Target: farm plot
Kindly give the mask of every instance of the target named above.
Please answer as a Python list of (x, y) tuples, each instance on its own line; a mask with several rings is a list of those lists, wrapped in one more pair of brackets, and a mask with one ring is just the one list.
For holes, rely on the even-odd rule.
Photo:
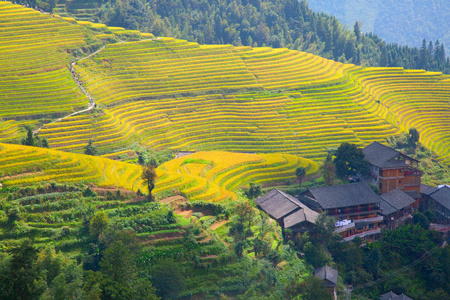
[(89, 156), (58, 151), (42, 148), (31, 147), (18, 145), (0, 144), (0, 180), (5, 186), (18, 185), (24, 185), (44, 181), (67, 182), (84, 182), (87, 184), (92, 182), (100, 186), (111, 186), (122, 187), (131, 190), (136, 190), (141, 186), (142, 180), (140, 179), (141, 167), (134, 165), (97, 157)]
[[(178, 174), (184, 177), (200, 177), (207, 181), (209, 185), (209, 190), (203, 190), (192, 197), (192, 200), (206, 200), (214, 193), (221, 192), (214, 197), (213, 201), (218, 201), (228, 199), (236, 199), (236, 194), (232, 191), (237, 188), (248, 185), (250, 182), (259, 183), (278, 181), (289, 181), (295, 179), (295, 169), (301, 166), (305, 168), (308, 174), (315, 173), (318, 169), (318, 165), (312, 161), (287, 154), (258, 154), (238, 153), (219, 151), (214, 151), (204, 152), (202, 151), (167, 162), (159, 167), (162, 170)], [(197, 185), (195, 188), (201, 190)]]
[[(161, 198), (165, 195), (181, 193), (185, 195), (191, 200), (220, 201), (237, 199), (234, 189), (246, 185), (250, 182), (262, 183), (267, 182), (292, 180), (295, 176), (295, 169), (300, 166), (304, 167), (308, 174), (318, 171), (318, 165), (310, 160), (287, 154), (253, 154), (222, 152), (199, 152), (189, 156), (170, 161), (158, 167), (157, 172), (158, 177), (154, 191), (157, 198)], [(5, 186), (21, 186), (33, 183), (56, 181), (61, 183), (70, 182), (94, 183), (99, 186), (111, 186), (124, 188), (135, 191), (139, 189), (146, 192), (146, 186), (141, 178), (142, 168), (137, 165), (125, 163), (104, 158), (64, 152), (42, 148), (5, 144), (0, 144), (0, 181)]]
[(110, 45), (92, 59), (81, 62), (75, 70), (81, 75), (89, 92), (97, 97), (99, 103), (108, 105), (144, 99), (159, 99), (163, 97), (195, 95), (217, 93), (229, 93), (250, 90), (261, 90), (254, 76), (249, 72), (240, 58), (234, 51), (232, 46), (201, 46), (195, 43), (189, 43), (185, 41), (164, 38), (159, 40), (141, 41), (133, 43)]
[(78, 90), (67, 67), (67, 54), (62, 53), (86, 45), (85, 38), (86, 33), (80, 27), (24, 7), (7, 2), (0, 2), (0, 9), (0, 94), (0, 118), (6, 119), (29, 118), (36, 118), (44, 116), (54, 116), (66, 113), (85, 106), (87, 101)]
[(362, 86), (366, 96), (354, 99), (358, 103), (366, 110), (374, 113), (383, 118), (401, 130), (407, 131), (414, 126), (420, 133), (420, 142), (438, 154), (443, 161), (450, 162), (450, 111), (449, 107), (450, 99), (450, 76), (439, 73), (416, 70), (407, 70), (390, 68), (367, 68), (351, 76)]

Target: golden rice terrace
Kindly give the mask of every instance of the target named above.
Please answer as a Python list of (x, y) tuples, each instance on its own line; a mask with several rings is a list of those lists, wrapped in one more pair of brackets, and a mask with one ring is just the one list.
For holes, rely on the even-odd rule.
[(266, 153), (291, 153), (318, 161), (325, 156), (327, 149), (335, 147), (344, 142), (366, 145), (415, 127), (419, 130), (421, 142), (436, 153), (446, 162), (450, 162), (450, 76), (437, 73), (397, 68), (365, 68), (349, 64), (342, 64), (303, 52), (284, 49), (237, 47), (226, 45), (201, 45), (171, 38), (158, 38), (133, 32), (138, 41), (118, 43), (124, 29), (110, 28), (102, 25), (55, 18), (3, 1), (0, 5), (0, 74), (2, 83), (0, 89), (0, 141), (9, 141), (22, 135), (20, 126), (35, 122), (43, 116), (50, 118), (57, 114), (67, 114), (87, 105), (87, 100), (74, 82), (69, 69), (70, 56), (66, 53), (73, 48), (79, 48), (95, 39), (103, 41), (106, 47), (88, 58), (77, 62), (74, 72), (88, 92), (100, 107), (95, 113), (83, 113), (46, 126), (38, 133), (48, 139), (53, 149), (80, 152), (91, 137), (103, 153), (111, 153), (125, 149), (136, 143), (155, 148), (170, 148), (176, 150), (215, 150)]

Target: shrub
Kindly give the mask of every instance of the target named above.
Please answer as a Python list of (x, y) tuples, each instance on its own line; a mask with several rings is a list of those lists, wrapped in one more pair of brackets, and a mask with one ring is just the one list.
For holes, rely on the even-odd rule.
[(196, 212), (191, 214), (193, 215), (191, 216), (198, 218), (199, 220), (202, 216), (202, 213), (200, 212)]
[(97, 193), (96, 193), (89, 188), (91, 187), (87, 187), (83, 192), (83, 194), (82, 192), (83, 197), (97, 197)]

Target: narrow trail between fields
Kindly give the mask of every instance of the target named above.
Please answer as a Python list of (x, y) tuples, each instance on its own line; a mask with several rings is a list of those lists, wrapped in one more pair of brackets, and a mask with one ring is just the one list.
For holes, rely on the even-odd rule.
[[(74, 70), (74, 67), (77, 61), (81, 61), (89, 58), (97, 54), (103, 50), (107, 45), (105, 45), (96, 51), (78, 60), (74, 61), (70, 63), (70, 69), (72, 76), (73, 80), (75, 80), (77, 85), (78, 85), (81, 90), (86, 96), (88, 98), (89, 102), (88, 108), (75, 112), (63, 117), (57, 119), (51, 122), (45, 124), (33, 131), (33, 138), (41, 129), (50, 124), (56, 123), (67, 118), (92, 110), (92, 109), (97, 106), (93, 99), (85, 89), (81, 83), (81, 79), (77, 78)], [(159, 40), (162, 38), (159, 37), (155, 38), (147, 39), (139, 40), (140, 41)], [(120, 40), (119, 44), (136, 42), (137, 41), (133, 41), (125, 42), (122, 40)]]

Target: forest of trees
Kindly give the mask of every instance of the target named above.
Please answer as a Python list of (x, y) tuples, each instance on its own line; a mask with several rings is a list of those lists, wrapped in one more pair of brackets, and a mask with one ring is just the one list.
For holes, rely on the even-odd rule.
[(447, 19), (450, 12), (450, 7), (447, 0), (435, 0), (431, 1), (427, 0), (308, 0), (310, 8), (317, 12), (323, 12), (335, 16), (344, 24), (350, 27), (357, 21), (361, 21), (363, 32), (373, 32), (389, 43), (419, 47), (422, 39), (433, 40), (438, 39), (447, 45), (450, 45), (450, 24)]
[(308, 6), (307, 0), (272, 0), (268, 1), (254, 0), (231, 1), (227, 0), (208, 1), (200, 0), (166, 0), (162, 1), (150, 0), (118, 0), (104, 3), (97, 15), (97, 21), (112, 25), (149, 32), (159, 36), (171, 36), (197, 42), (201, 44), (231, 44), (235, 45), (283, 47), (304, 51), (337, 61), (352, 63), (365, 66), (402, 67), (410, 69), (423, 69), (448, 73), (450, 69), (450, 60), (446, 59), (444, 45), (436, 41), (435, 46), (422, 53), (422, 49), (394, 44), (387, 44), (377, 36), (370, 33), (363, 35), (358, 22), (351, 30), (345, 29), (335, 17), (322, 13), (315, 13)]
[[(276, 48), (283, 47), (307, 52), (340, 62), (372, 67), (401, 67), (409, 69), (422, 69), (450, 74), (450, 59), (446, 58), (444, 44), (437, 41), (429, 43), (426, 54), (422, 48), (410, 47), (386, 42), (373, 33), (362, 33), (361, 28), (362, 24), (357, 21), (351, 29), (345, 28), (336, 17), (323, 13), (317, 13), (310, 9), (307, 0), (271, 0), (267, 1), (255, 0), (157, 0), (100, 0), (93, 3), (98, 7), (92, 17), (92, 21), (144, 32), (150, 32), (157, 36), (167, 36), (184, 39), (202, 44), (232, 44), (236, 46), (268, 46)], [(18, 3), (29, 4), (33, 7), (37, 4), (50, 11), (55, 7), (56, 1), (18, 0)], [(78, 2), (92, 5), (92, 1), (80, 0)]]

